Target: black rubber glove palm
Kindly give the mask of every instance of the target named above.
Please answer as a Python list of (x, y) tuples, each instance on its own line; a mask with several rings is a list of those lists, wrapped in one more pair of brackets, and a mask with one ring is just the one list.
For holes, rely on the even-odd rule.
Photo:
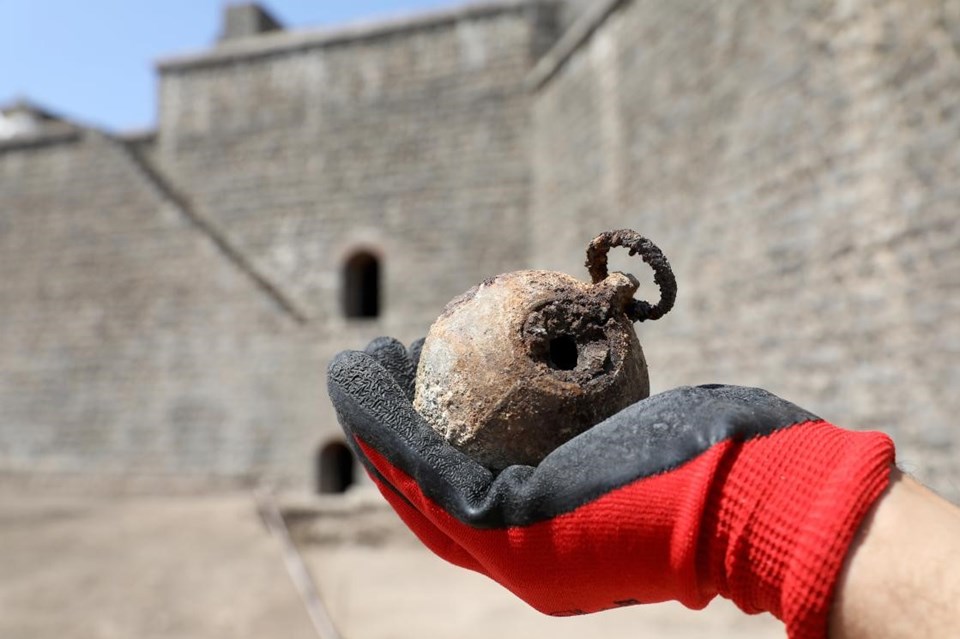
[(398, 341), (381, 337), (364, 350), (339, 353), (329, 367), (329, 393), (354, 452), (397, 513), (430, 549), (453, 563), (487, 574), (541, 611), (555, 615), (579, 614), (624, 605), (676, 599), (691, 607), (702, 607), (717, 594), (728, 596), (749, 612), (768, 610), (786, 620), (793, 636), (814, 637), (824, 627), (829, 593), (858, 522), (885, 485), (892, 449), (884, 435), (842, 430), (763, 390), (716, 385), (678, 388), (640, 401), (556, 449), (537, 466), (511, 466), (496, 475), (449, 445), (412, 408), (419, 342), (407, 351)]

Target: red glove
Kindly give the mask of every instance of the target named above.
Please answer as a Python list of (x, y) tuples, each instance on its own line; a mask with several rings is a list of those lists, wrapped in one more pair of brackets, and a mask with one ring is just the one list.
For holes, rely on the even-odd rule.
[(791, 638), (824, 638), (834, 588), (848, 548), (863, 517), (885, 489), (894, 455), (891, 439), (881, 433), (844, 431), (763, 390), (722, 386), (683, 387), (643, 400), (561, 446), (536, 467), (512, 466), (495, 475), (444, 442), (416, 413), (411, 404), (417, 348), (409, 355), (398, 342), (383, 337), (363, 352), (341, 352), (329, 368), (329, 392), (355, 452), (394, 509), (429, 548), (452, 563), (489, 575), (540, 611), (557, 616), (581, 614), (632, 604), (676, 600), (692, 608), (702, 608), (719, 593), (750, 613), (769, 611), (786, 623)]

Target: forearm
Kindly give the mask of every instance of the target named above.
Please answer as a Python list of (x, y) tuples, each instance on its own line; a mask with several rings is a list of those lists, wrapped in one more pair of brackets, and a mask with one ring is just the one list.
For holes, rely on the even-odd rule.
[(852, 547), (839, 583), (830, 623), (830, 638), (835, 639), (883, 639), (952, 636), (960, 625), (960, 510), (910, 478), (894, 470), (889, 488), (864, 522), (857, 540)]

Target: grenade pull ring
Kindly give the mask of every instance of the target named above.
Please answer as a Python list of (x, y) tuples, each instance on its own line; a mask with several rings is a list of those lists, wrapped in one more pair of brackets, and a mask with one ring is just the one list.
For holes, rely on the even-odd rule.
[(631, 300), (624, 310), (628, 318), (634, 322), (659, 319), (671, 310), (676, 300), (677, 288), (675, 276), (667, 259), (659, 248), (651, 241), (631, 229), (621, 229), (602, 233), (592, 240), (587, 249), (587, 258), (585, 263), (594, 284), (598, 284), (608, 277), (608, 253), (612, 247), (623, 247), (629, 249), (629, 256), (638, 255), (654, 270), (654, 280), (660, 291), (660, 300), (655, 306), (644, 300)]

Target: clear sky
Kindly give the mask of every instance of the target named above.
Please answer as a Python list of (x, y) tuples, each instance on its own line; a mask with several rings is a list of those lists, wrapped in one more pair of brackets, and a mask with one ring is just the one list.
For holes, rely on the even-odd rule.
[[(51, 110), (83, 122), (119, 131), (152, 127), (155, 119), (154, 61), (179, 53), (199, 50), (210, 46), (218, 36), (224, 0), (0, 0), (0, 105), (23, 97)], [(288, 28), (329, 26), (386, 16), (409, 14), (429, 9), (463, 4), (463, 0), (263, 0), (262, 4)]]

